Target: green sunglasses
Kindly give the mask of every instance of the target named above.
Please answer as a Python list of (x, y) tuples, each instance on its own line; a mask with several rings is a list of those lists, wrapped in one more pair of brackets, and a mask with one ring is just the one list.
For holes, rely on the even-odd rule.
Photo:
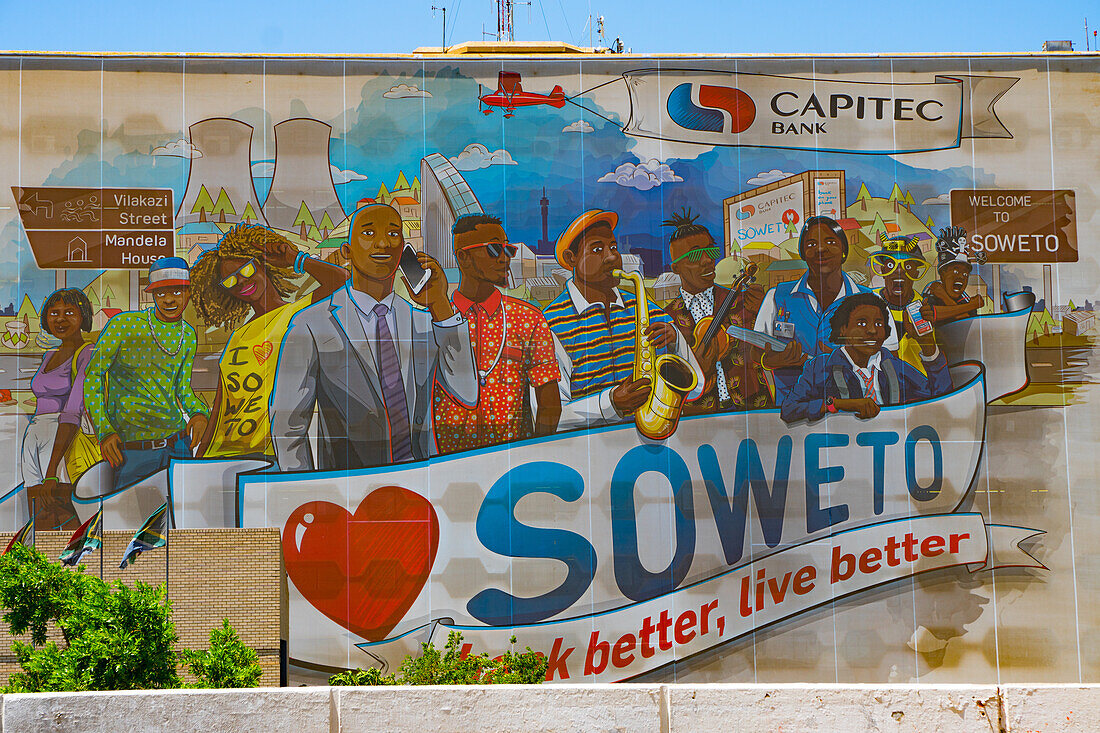
[(716, 246), (710, 246), (708, 247), (695, 248), (686, 252), (672, 261), (674, 263), (686, 259), (691, 262), (696, 262), (700, 260), (705, 253), (715, 260), (721, 259), (721, 249)]

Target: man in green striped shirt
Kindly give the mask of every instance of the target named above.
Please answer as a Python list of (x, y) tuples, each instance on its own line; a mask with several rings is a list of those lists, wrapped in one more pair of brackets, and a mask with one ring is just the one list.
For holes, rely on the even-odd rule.
[(148, 291), (153, 295), (154, 307), (146, 310), (121, 313), (112, 318), (102, 332), (86, 371), (84, 387), (85, 404), (99, 439), (103, 455), (115, 470), (115, 489), (124, 488), (168, 466), (170, 458), (188, 458), (206, 428), (208, 409), (191, 388), (192, 363), (198, 346), (195, 331), (182, 317), (189, 298), (189, 273), (185, 259), (172, 257), (159, 259), (151, 265)]

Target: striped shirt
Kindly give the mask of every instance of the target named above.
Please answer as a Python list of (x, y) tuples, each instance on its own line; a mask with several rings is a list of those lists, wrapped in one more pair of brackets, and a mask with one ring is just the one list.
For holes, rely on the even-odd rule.
[[(611, 304), (610, 311), (606, 310), (601, 303), (587, 303), (571, 280), (566, 290), (545, 308), (544, 313), (551, 330), (572, 361), (572, 373), (569, 382), (570, 398), (575, 400), (597, 393), (620, 382), (632, 374), (635, 348), (636, 295), (628, 291), (616, 291), (617, 300)], [(672, 322), (667, 314), (649, 302), (649, 322)]]

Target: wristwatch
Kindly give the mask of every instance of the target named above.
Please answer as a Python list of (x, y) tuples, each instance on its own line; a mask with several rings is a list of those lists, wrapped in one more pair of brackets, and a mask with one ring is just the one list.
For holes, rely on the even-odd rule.
[(835, 406), (833, 397), (826, 397), (825, 404), (825, 408), (827, 412), (832, 413), (837, 413), (838, 411), (837, 407)]

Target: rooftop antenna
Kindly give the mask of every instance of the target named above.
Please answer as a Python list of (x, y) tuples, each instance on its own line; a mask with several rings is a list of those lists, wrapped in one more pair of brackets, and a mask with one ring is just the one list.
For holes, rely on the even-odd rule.
[[(517, 3), (516, 0), (496, 0), (497, 10), (497, 41), (512, 42), (515, 40), (514, 35), (514, 28), (513, 15), (514, 7)], [(530, 9), (531, 1), (519, 2), (520, 5), (527, 5)]]
[(439, 10), (442, 11), (442, 45), (441, 49), (444, 54), (446, 50), (445, 36), (446, 32), (446, 6), (432, 6), (431, 8), (433, 17), (435, 17), (435, 11)]

